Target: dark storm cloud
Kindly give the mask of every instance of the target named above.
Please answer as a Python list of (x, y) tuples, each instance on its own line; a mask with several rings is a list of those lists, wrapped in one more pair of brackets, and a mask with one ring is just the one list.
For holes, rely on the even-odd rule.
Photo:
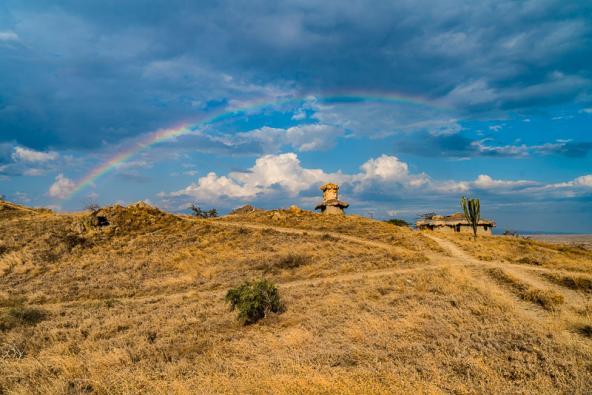
[[(0, 3), (0, 78), (0, 141), (14, 141), (39, 150), (48, 147), (95, 147), (196, 117), (213, 106), (225, 106), (229, 100), (271, 96), (286, 89), (314, 92), (341, 90), (395, 91), (442, 101), (472, 116), (488, 111), (526, 108), (538, 104), (557, 104), (590, 94), (591, 22), (592, 2), (538, 1), (434, 1), (430, 3), (369, 1), (236, 1), (214, 2), (160, 1), (64, 1), (24, 2), (11, 0)], [(448, 150), (463, 150), (463, 140), (451, 141)]]

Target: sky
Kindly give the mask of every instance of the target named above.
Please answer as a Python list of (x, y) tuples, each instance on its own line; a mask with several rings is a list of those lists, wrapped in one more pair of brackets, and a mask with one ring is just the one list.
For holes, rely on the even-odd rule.
[(383, 219), (399, 217), (413, 222), (422, 212), (448, 214), (459, 210), (460, 196), (480, 198), (483, 216), (497, 221), (498, 230), (592, 233), (592, 1), (372, 1), (315, 0), (263, 1), (87, 0), (39, 1), (3, 0), (0, 4), (0, 194), (12, 202), (64, 211), (79, 210), (90, 204), (129, 204), (140, 200), (177, 213), (193, 203), (225, 213), (246, 203), (268, 209), (297, 205), (312, 210), (321, 199), (320, 185), (331, 181), (341, 185), (340, 198), (350, 203), (349, 213)]

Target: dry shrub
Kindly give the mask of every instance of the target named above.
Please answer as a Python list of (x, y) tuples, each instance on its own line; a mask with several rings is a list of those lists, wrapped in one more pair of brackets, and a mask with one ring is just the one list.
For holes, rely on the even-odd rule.
[(264, 318), (270, 313), (282, 313), (285, 309), (281, 301), (278, 289), (274, 284), (264, 279), (253, 282), (246, 282), (235, 288), (230, 289), (227, 293), (225, 299), (230, 304), (231, 310), (239, 310), (238, 320), (245, 325), (252, 324)]
[(522, 257), (515, 259), (514, 258), (514, 262), (522, 264), (533, 265), (539, 266), (544, 264), (544, 260), (539, 257), (527, 256), (522, 256)]
[(311, 258), (309, 256), (301, 254), (290, 253), (290, 254), (280, 256), (258, 267), (262, 269), (266, 272), (277, 272), (278, 270), (295, 269), (302, 266), (309, 264), (311, 262)]
[(571, 289), (576, 290), (592, 293), (592, 276), (580, 275), (565, 274), (553, 273), (544, 273), (543, 276), (547, 279), (557, 284)]
[(3, 311), (0, 311), (0, 331), (5, 331), (20, 326), (30, 326), (35, 325), (39, 322), (47, 318), (47, 312), (41, 309), (27, 306), (25, 298), (21, 297), (10, 297), (7, 299), (2, 300), (0, 306), (4, 307)]
[(577, 329), (578, 332), (582, 335), (589, 338), (592, 338), (592, 325), (585, 324), (580, 326)]

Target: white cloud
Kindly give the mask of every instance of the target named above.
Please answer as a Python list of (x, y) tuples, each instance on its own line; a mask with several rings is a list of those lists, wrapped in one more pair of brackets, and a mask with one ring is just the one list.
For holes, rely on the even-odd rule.
[(3, 31), (5, 32), (0, 31), (0, 42), (3, 41), (18, 41), (19, 39), (18, 35), (14, 32), (10, 31)]
[(306, 119), (307, 115), (305, 111), (303, 109), (299, 109), (298, 111), (294, 113), (294, 115), (290, 118), (293, 120), (301, 120)]
[(588, 174), (590, 175), (581, 176), (577, 178), (573, 181), (574, 183), (574, 185), (581, 186), (592, 187), (592, 174)]
[(408, 177), (408, 165), (397, 158), (393, 156), (382, 155), (378, 158), (369, 160), (360, 167), (364, 173), (360, 176), (364, 179), (379, 179), (387, 181), (399, 181)]
[(471, 142), (471, 145), (479, 151), (482, 155), (502, 156), (525, 157), (529, 155), (529, 147), (524, 144), (518, 145), (491, 146), (485, 144), (489, 139), (483, 139), (485, 140)]
[(383, 155), (377, 158), (372, 158), (360, 166), (360, 172), (355, 174), (327, 173), (320, 169), (310, 169), (302, 167), (300, 161), (295, 153), (285, 153), (277, 155), (265, 155), (257, 159), (254, 166), (245, 172), (232, 172), (225, 176), (219, 176), (215, 173), (211, 172), (186, 188), (168, 195), (169, 196), (191, 196), (205, 202), (212, 202), (221, 197), (227, 197), (241, 200), (276, 194), (281, 190), (291, 196), (296, 196), (301, 192), (330, 181), (350, 185), (355, 192), (361, 192), (369, 188), (373, 185), (383, 185), (388, 187), (407, 188), (418, 188), (430, 182), (426, 174), (410, 175), (408, 169), (408, 165), (393, 156)]
[(573, 180), (566, 182), (551, 184), (546, 187), (550, 188), (560, 188), (581, 187), (585, 188), (592, 187), (592, 174), (588, 174), (590, 175), (586, 175), (578, 177)]
[[(206, 202), (214, 201), (220, 197), (225, 197), (240, 199), (251, 199), (259, 195), (274, 193), (278, 187), (293, 196), (315, 184), (319, 184), (331, 177), (336, 177), (330, 175), (319, 169), (306, 169), (301, 166), (298, 157), (294, 152), (277, 155), (265, 155), (257, 159), (254, 166), (245, 172), (232, 172), (225, 176), (219, 176), (212, 171), (206, 176), (199, 179), (197, 183), (192, 184), (183, 190), (172, 193), (171, 196), (191, 196)], [(336, 178), (342, 178), (337, 174)]]
[(526, 187), (536, 185), (537, 183), (532, 181), (522, 180), (513, 181), (511, 180), (502, 180), (494, 179), (488, 175), (483, 174), (478, 176), (476, 180), (473, 182), (473, 186), (480, 189), (500, 189), (504, 188), (509, 189), (520, 187)]
[(12, 155), (13, 160), (17, 161), (30, 162), (45, 162), (57, 160), (59, 157), (59, 153), (53, 151), (47, 152), (38, 151), (23, 147), (16, 146)]
[(300, 151), (310, 151), (325, 150), (334, 146), (336, 139), (344, 133), (343, 130), (334, 126), (323, 124), (304, 124), (285, 129), (264, 127), (232, 136), (226, 138), (224, 142), (228, 145), (233, 145), (243, 143), (256, 142), (260, 144), (265, 152), (276, 152), (283, 146), (288, 145)]
[(411, 192), (428, 199), (438, 199), (457, 196), (475, 191), (484, 196), (490, 198), (495, 195), (512, 196), (518, 199), (543, 199), (550, 196), (571, 197), (592, 193), (592, 175), (585, 175), (564, 183), (548, 184), (530, 180), (512, 180), (496, 179), (483, 173), (472, 181), (462, 180), (434, 180), (424, 173), (410, 173), (408, 164), (394, 156), (384, 155), (370, 159), (361, 165), (358, 173), (349, 174), (340, 172), (328, 173), (321, 169), (311, 169), (303, 167), (295, 153), (286, 153), (278, 155), (265, 155), (257, 159), (253, 167), (243, 172), (231, 172), (226, 175), (221, 175), (211, 172), (182, 190), (168, 194), (162, 193), (163, 199), (189, 197), (196, 198), (201, 202), (219, 204), (222, 197), (235, 201), (252, 201), (256, 199), (268, 199), (279, 200), (284, 197), (299, 199), (301, 203), (311, 204), (319, 198), (301, 194), (326, 182), (337, 182), (347, 191), (349, 201), (358, 202), (358, 207), (368, 201), (368, 194), (373, 195), (379, 194), (386, 198), (400, 197)]
[(66, 177), (62, 174), (60, 174), (55, 178), (55, 182), (51, 186), (48, 192), (49, 196), (56, 198), (63, 199), (69, 196), (71, 192), (73, 192), (77, 185), (70, 179)]

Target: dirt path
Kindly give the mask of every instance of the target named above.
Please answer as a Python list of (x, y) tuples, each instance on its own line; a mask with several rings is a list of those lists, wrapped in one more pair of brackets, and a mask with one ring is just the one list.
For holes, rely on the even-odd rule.
[(208, 223), (219, 225), (247, 228), (259, 230), (270, 229), (282, 233), (290, 234), (323, 236), (327, 235), (333, 238), (373, 247), (395, 251), (401, 253), (405, 253), (414, 252), (407, 249), (387, 243), (365, 239), (340, 233), (325, 231), (320, 231), (304, 229), (283, 227), (260, 224), (245, 223), (225, 221), (216, 220)]
[[(516, 309), (524, 317), (545, 326), (559, 325), (563, 330), (563, 334), (573, 339), (579, 337), (573, 333), (574, 322), (578, 322), (579, 318), (573, 315), (591, 299), (586, 295), (544, 280), (539, 274), (546, 272), (556, 273), (556, 270), (538, 267), (532, 267), (504, 262), (486, 261), (481, 261), (469, 255), (459, 247), (449, 240), (432, 235), (426, 234), (426, 236), (435, 241), (465, 267), (470, 270), (471, 274), (475, 279), (475, 284), (479, 283), (502, 298), (511, 298)], [(533, 303), (522, 300), (511, 290), (504, 286), (497, 283), (487, 274), (486, 268), (498, 268), (502, 270), (532, 288), (544, 291), (551, 290), (560, 293), (564, 298), (564, 303), (558, 307), (557, 312), (550, 312)]]

